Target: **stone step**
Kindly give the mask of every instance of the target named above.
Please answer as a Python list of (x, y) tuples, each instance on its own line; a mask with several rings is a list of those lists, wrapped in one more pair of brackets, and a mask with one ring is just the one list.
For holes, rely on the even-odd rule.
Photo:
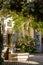
[(11, 59), (14, 60), (22, 61), (22, 60), (26, 61), (28, 59), (29, 55), (29, 53), (15, 53), (11, 54)]

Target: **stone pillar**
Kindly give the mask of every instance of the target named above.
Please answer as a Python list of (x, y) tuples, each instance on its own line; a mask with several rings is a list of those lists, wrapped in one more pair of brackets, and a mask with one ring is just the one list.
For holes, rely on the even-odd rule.
[(34, 37), (34, 29), (30, 27), (30, 35), (33, 39)]

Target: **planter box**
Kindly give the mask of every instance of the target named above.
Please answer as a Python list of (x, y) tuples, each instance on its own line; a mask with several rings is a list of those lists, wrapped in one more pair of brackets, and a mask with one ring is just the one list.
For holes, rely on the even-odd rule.
[(10, 58), (10, 60), (22, 61), (27, 61), (29, 57), (29, 53), (11, 53)]

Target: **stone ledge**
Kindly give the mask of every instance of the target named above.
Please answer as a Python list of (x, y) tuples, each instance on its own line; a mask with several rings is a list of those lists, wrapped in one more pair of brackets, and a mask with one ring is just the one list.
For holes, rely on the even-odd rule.
[(11, 55), (10, 59), (13, 60), (21, 61), (25, 61), (28, 60), (29, 56), (29, 53), (11, 53)]

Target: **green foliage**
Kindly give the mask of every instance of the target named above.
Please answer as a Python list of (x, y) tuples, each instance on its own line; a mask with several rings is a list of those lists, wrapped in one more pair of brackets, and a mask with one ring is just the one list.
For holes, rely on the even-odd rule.
[(25, 48), (26, 50), (25, 46), (26, 45), (21, 45), (20, 52), (25, 52)]
[[(32, 0), (32, 1), (27, 3), (27, 0), (2, 0), (1, 5), (2, 3), (2, 9), (6, 10), (7, 9), (13, 10), (11, 9), (18, 11), (16, 12), (20, 11), (19, 12), (21, 11), (25, 13), (35, 14), (38, 15), (38, 14), (43, 13), (42, 10), (43, 12), (43, 7), (42, 9), (43, 6), (41, 1)], [(39, 12), (40, 12), (41, 13), (39, 13)]]
[(33, 53), (36, 49), (36, 45), (35, 40), (30, 37), (29, 39), (29, 43), (26, 49), (26, 52)]
[(16, 45), (17, 48), (20, 48), (20, 51), (18, 52), (26, 52), (33, 53), (36, 49), (36, 45), (35, 40), (28, 36), (24, 37), (21, 37), (23, 38), (19, 39)]
[[(38, 29), (38, 31), (41, 31), (43, 33), (43, 5), (41, 1), (33, 0), (31, 2), (27, 3), (27, 0), (2, 0), (1, 4), (2, 8), (1, 9), (4, 12), (4, 11), (6, 12), (10, 10), (16, 11), (18, 13), (19, 12), (19, 14), (14, 15), (15, 13), (13, 13), (13, 18), (17, 22), (15, 23), (15, 27), (18, 27), (21, 28), (21, 24), (25, 23), (23, 21), (24, 21), (24, 17), (28, 17), (28, 19), (31, 17), (31, 14), (34, 17), (34, 20), (29, 19), (31, 20), (31, 22), (34, 29)], [(22, 14), (21, 16), (20, 14)], [(42, 23), (40, 24), (40, 22)], [(25, 16), (23, 17), (23, 16)], [(20, 21), (22, 21), (20, 22)], [(21, 12), (21, 13), (20, 13)], [(11, 15), (12, 16), (12, 15)], [(20, 18), (19, 18), (20, 17)], [(36, 25), (35, 25), (36, 24)]]
[(8, 9), (13, 10), (19, 11), (19, 13), (22, 9), (22, 5), (27, 1), (25, 0), (2, 0), (1, 5), (3, 6), (0, 8), (4, 11), (7, 11)]
[(14, 12), (10, 12), (11, 17), (12, 16), (14, 23), (14, 29), (19, 29), (20, 32), (22, 27), (22, 26), (26, 20), (25, 16), (24, 18), (23, 15), (20, 13)]
[(30, 20), (30, 26), (34, 28), (32, 29), (35, 29), (42, 34), (43, 34), (43, 22), (41, 22), (41, 19), (38, 23), (37, 20), (37, 19), (33, 17), (30, 18), (31, 22)]

